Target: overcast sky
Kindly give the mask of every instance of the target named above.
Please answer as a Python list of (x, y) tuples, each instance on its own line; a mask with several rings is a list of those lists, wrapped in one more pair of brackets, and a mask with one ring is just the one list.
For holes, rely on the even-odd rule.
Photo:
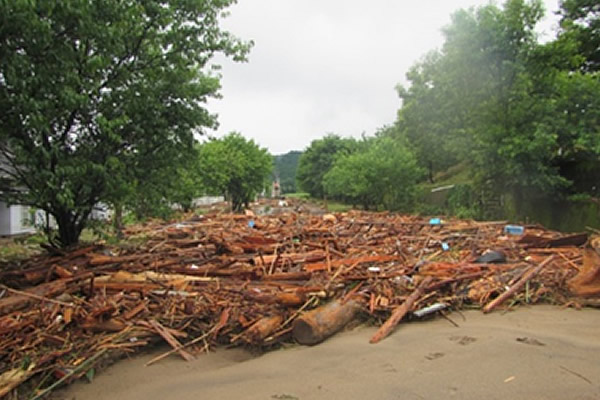
[[(311, 142), (327, 133), (358, 137), (363, 133), (372, 134), (380, 127), (393, 122), (400, 103), (394, 87), (399, 83), (404, 83), (407, 70), (427, 52), (443, 45), (441, 28), (449, 24), (451, 13), (458, 9), (487, 4), (486, 0), (241, 0), (230, 9), (230, 16), (223, 21), (222, 26), (240, 38), (255, 41), (248, 63), (219, 62), (222, 66), (222, 99), (209, 101), (209, 110), (219, 115), (220, 128), (211, 134), (218, 137), (232, 131), (238, 131), (276, 154), (305, 149)], [(549, 36), (554, 34), (557, 19), (553, 14), (558, 8), (558, 0), (545, 0), (546, 18), (539, 28)]]

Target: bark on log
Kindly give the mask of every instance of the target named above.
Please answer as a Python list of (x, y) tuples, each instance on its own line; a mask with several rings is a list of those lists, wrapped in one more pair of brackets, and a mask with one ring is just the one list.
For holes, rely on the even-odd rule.
[(400, 321), (411, 309), (416, 300), (426, 291), (433, 277), (426, 277), (404, 302), (394, 310), (388, 319), (370, 339), (370, 343), (374, 344), (380, 341), (389, 335), (389, 334)]
[(116, 319), (109, 319), (105, 321), (98, 321), (91, 319), (87, 320), (80, 324), (80, 328), (89, 330), (93, 332), (119, 332), (126, 328), (126, 324)]
[(360, 308), (360, 304), (356, 301), (351, 299), (342, 304), (341, 300), (336, 300), (306, 313), (301, 316), (294, 321), (292, 330), (294, 339), (302, 344), (312, 345), (319, 343), (343, 328), (349, 322), (355, 317)]
[(325, 259), (326, 256), (324, 252), (320, 251), (311, 251), (313, 252), (299, 253), (288, 253), (258, 256), (253, 258), (254, 264), (258, 266), (270, 266), (274, 261), (276, 265), (281, 265), (285, 262), (291, 262), (292, 264), (303, 263), (312, 263), (321, 260)]
[[(600, 295), (600, 254), (595, 250), (590, 248), (584, 249), (583, 266), (580, 271), (575, 277), (568, 281), (568, 286), (571, 292), (577, 296), (588, 297), (596, 296)], [(580, 303), (583, 303), (579, 300), (576, 300)]]
[(511, 287), (496, 298), (490, 302), (483, 308), (483, 312), (487, 313), (491, 311), (496, 307), (512, 296), (532, 278), (536, 275), (548, 264), (553, 261), (555, 256), (551, 255), (536, 267), (531, 268)]
[(251, 343), (260, 343), (264, 339), (277, 330), (283, 321), (282, 315), (275, 315), (277, 316), (266, 317), (262, 318), (255, 323), (246, 330), (242, 335), (244, 339)]
[(139, 255), (117, 256), (110, 256), (99, 254), (89, 254), (90, 259), (89, 264), (93, 266), (98, 266), (110, 264), (115, 264), (127, 262), (135, 261), (139, 260), (140, 256)]

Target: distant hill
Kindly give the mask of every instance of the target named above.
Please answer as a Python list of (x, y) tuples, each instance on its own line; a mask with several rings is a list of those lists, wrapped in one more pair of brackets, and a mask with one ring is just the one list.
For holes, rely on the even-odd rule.
[(296, 172), (299, 158), (303, 152), (300, 151), (291, 151), (285, 154), (274, 156), (275, 160), (275, 166), (274, 173), (276, 177), (279, 177), (282, 194), (297, 192), (296, 181)]

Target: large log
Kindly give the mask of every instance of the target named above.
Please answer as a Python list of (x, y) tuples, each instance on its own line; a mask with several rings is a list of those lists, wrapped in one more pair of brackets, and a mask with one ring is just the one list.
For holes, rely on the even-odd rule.
[(339, 300), (333, 301), (325, 305), (305, 313), (294, 321), (292, 330), (294, 339), (302, 344), (312, 345), (319, 343), (343, 328), (349, 322), (354, 319), (360, 308), (360, 304), (356, 301), (351, 299), (344, 303)]
[(400, 321), (411, 309), (416, 300), (426, 291), (433, 277), (426, 277), (404, 302), (394, 310), (388, 319), (370, 339), (370, 343), (374, 344), (380, 341), (389, 335), (389, 334)]

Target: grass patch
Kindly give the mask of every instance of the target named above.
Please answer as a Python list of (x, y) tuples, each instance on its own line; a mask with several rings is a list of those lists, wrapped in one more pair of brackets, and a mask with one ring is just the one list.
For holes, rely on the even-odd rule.
[(326, 205), (326, 207), (327, 211), (332, 212), (346, 212), (354, 208), (350, 205), (339, 202), (333, 201), (328, 201)]
[(7, 238), (0, 238), (0, 262), (14, 262), (23, 260), (29, 258), (42, 252), (43, 250), (39, 245), (46, 242), (45, 237), (42, 235), (34, 234), (36, 235), (23, 236)]
[(464, 163), (460, 163), (449, 168), (445, 171), (438, 173), (434, 176), (434, 183), (427, 182), (423, 182), (418, 185), (421, 190), (425, 193), (429, 193), (433, 189), (439, 187), (450, 185), (464, 184), (468, 184), (472, 181), (470, 168)]
[(294, 193), (286, 193), (282, 196), (291, 198), (308, 200), (310, 199), (310, 197), (309, 193), (301, 192), (298, 192)]

